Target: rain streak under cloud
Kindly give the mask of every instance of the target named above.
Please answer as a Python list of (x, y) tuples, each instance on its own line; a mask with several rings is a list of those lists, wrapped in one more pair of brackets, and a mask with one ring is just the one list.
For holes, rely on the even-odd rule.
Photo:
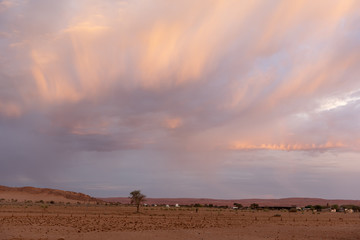
[(360, 10), (360, 1), (243, 1), (200, 0), (196, 1), (95, 0), (63, 1), (35, 0), (31, 1), (1, 0), (0, 8), (0, 184), (12, 186), (30, 185), (78, 191), (97, 196), (127, 196), (131, 190), (140, 189), (150, 197), (274, 198), (285, 197), (316, 197), (360, 199), (359, 192), (353, 191), (360, 180)]

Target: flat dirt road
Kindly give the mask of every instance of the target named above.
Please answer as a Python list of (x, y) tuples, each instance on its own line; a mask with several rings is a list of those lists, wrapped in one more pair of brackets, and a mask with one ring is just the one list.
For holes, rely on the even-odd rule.
[(360, 213), (347, 214), (343, 213), (324, 213), (300, 212), (292, 213), (285, 211), (253, 211), (205, 208), (199, 208), (198, 212), (193, 208), (176, 208), (148, 207), (141, 208), (141, 214), (134, 213), (135, 208), (124, 206), (87, 205), (41, 205), (9, 204), (0, 206), (0, 240), (33, 240), (44, 239), (53, 240), (82, 239), (86, 240), (117, 239), (127, 240), (134, 239), (162, 240), (175, 239), (196, 239), (200, 240), (231, 239), (236, 240), (281, 239), (285, 240), (294, 239), (320, 239), (324, 240), (331, 239), (352, 240), (360, 239)]

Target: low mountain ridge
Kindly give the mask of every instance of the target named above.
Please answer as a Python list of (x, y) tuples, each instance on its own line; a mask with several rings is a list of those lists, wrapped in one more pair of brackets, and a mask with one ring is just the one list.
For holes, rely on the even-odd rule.
[[(200, 204), (204, 205), (207, 204), (211, 204), (219, 206), (233, 206), (234, 203), (238, 203), (244, 206), (249, 206), (253, 203), (256, 203), (263, 207), (289, 207), (294, 206), (303, 207), (309, 205), (319, 205), (323, 206), (330, 205), (355, 205), (360, 206), (360, 200), (353, 200), (333, 199), (311, 198), (292, 198), (270, 199), (235, 199), (227, 200), (219, 199), (197, 198), (147, 198), (146, 204), (166, 204), (173, 205), (178, 204), (183, 205)], [(106, 202), (118, 202), (124, 204), (130, 204), (130, 198), (120, 197), (116, 197), (112, 198), (99, 198)]]

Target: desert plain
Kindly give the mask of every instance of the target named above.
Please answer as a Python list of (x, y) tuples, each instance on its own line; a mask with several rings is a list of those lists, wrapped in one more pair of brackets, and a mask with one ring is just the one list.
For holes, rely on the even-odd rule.
[[(309, 210), (291, 211), (284, 209), (279, 210), (261, 209), (248, 209), (249, 202), (257, 201), (262, 205), (305, 205), (310, 203), (319, 204), (350, 204), (359, 205), (358, 201), (340, 200), (310, 199), (295, 198), (291, 199), (266, 200), (256, 199), (238, 200), (246, 208), (240, 209), (232, 209), (232, 200), (190, 199), (147, 199), (147, 206), (142, 206), (139, 213), (136, 212), (136, 207), (129, 204), (129, 198), (98, 199), (84, 194), (53, 189), (27, 187), (15, 188), (0, 186), (0, 240), (79, 240), (146, 239), (151, 240), (180, 239), (209, 240), (222, 239), (237, 240), (284, 239), (324, 239), (339, 239), (343, 240), (360, 239), (360, 212), (349, 213), (343, 212), (317, 212)], [(209, 200), (222, 207), (209, 207)], [(208, 207), (196, 207), (191, 203), (195, 201), (202, 203), (197, 205)], [(182, 204), (177, 208), (175, 202)], [(171, 206), (166, 206), (166, 202)]]
[(202, 240), (229, 239), (233, 240), (242, 239), (247, 240), (270, 239), (324, 239), (340, 239), (344, 240), (353, 239), (360, 239), (360, 213), (335, 213), (327, 212), (315, 213), (308, 211), (291, 212), (283, 210), (243, 210), (204, 208), (184, 207), (177, 208), (173, 207), (168, 208), (157, 206), (142, 207), (140, 213), (136, 213), (136, 208), (131, 206), (102, 204), (73, 203), (49, 204), (10, 203), (0, 205), (0, 240), (31, 240), (94, 239), (149, 239), (194, 239)]

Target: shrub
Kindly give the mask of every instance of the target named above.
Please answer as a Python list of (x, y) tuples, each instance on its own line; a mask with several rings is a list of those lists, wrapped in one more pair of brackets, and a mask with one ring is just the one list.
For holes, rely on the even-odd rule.
[(295, 208), (291, 208), (290, 207), (289, 212), (297, 212), (297, 209)]
[(240, 208), (238, 209), (243, 208), (243, 205), (239, 203), (234, 203), (233, 205), (236, 207)]
[(252, 209), (256, 209), (260, 206), (256, 203), (254, 203), (250, 205), (250, 208)]
[(320, 211), (322, 210), (322, 206), (320, 205), (315, 205), (314, 208), (315, 210)]

